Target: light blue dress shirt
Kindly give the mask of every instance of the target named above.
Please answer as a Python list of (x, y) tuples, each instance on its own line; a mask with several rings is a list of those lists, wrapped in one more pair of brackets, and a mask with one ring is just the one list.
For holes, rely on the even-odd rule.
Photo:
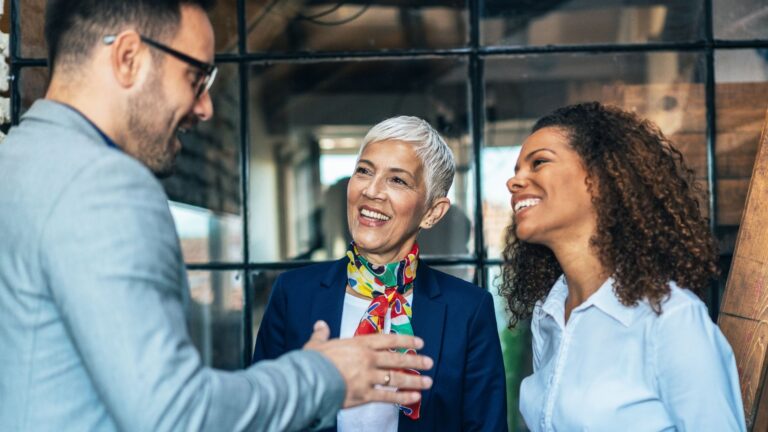
[(672, 283), (670, 297), (662, 305), (663, 314), (657, 315), (646, 301), (632, 307), (623, 306), (613, 292), (613, 279), (609, 279), (587, 300), (573, 310), (566, 325), (564, 318), (564, 309), (569, 290), (563, 276), (555, 284), (546, 299), (535, 306), (532, 320), (534, 373), (521, 383), (520, 410), (529, 428), (533, 431), (735, 431), (745, 431), (745, 424), (735, 359), (730, 345), (708, 315), (704, 304), (695, 294)]

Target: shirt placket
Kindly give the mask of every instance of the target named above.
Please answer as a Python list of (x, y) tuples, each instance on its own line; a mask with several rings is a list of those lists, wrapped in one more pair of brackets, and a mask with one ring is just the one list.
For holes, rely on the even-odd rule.
[(572, 336), (578, 324), (580, 314), (576, 313), (572, 313), (568, 322), (563, 329), (561, 326), (562, 335), (553, 372), (548, 381), (547, 386), (545, 406), (541, 420), (541, 427), (542, 431), (550, 432), (554, 431), (552, 424), (552, 420), (555, 402), (557, 397), (564, 367), (566, 363), (569, 349), (572, 340)]

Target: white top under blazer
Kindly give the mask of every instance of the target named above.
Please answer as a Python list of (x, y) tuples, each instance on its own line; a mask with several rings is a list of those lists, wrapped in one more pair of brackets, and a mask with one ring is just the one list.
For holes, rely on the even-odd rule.
[(520, 395), (520, 410), (531, 431), (687, 431), (704, 432), (746, 431), (736, 365), (731, 347), (717, 326), (711, 321), (705, 305), (695, 294), (672, 283), (670, 296), (662, 305), (662, 315), (657, 315), (645, 300), (632, 308), (620, 303), (613, 290), (613, 279), (609, 279), (587, 300), (573, 310), (566, 325), (564, 318), (564, 306), (569, 291), (562, 275), (544, 301), (536, 303), (532, 319), (534, 373), (523, 380)]
[[(337, 432), (397, 432), (399, 419), (399, 408), (395, 405), (390, 403), (375, 402), (340, 410), (337, 416)], [(340, 338), (349, 338), (353, 337), (361, 320), (371, 303), (371, 299), (361, 299), (346, 292), (344, 302), (340, 331)], [(383, 333), (389, 335), (391, 327), (391, 319), (389, 313), (385, 317)], [(413, 296), (412, 292), (405, 298), (409, 303), (413, 303)], [(383, 389), (389, 387), (378, 386)], [(392, 392), (396, 390), (391, 388)]]

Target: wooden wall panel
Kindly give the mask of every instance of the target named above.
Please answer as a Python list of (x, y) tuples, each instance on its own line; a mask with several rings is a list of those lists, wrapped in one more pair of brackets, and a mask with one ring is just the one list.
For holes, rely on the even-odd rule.
[(764, 378), (763, 374), (766, 367), (766, 351), (768, 339), (768, 324), (753, 320), (721, 313), (719, 321), (719, 326), (728, 339), (732, 346), (736, 357), (745, 412), (748, 422), (751, 423), (756, 406), (756, 400), (762, 392)]
[[(768, 228), (768, 153), (768, 138), (764, 125), (750, 182), (730, 272), (720, 312), (719, 324), (726, 337), (732, 345), (738, 366), (745, 412), (748, 428), (763, 431), (768, 425), (768, 396), (764, 383), (768, 379), (766, 359), (768, 352)], [(724, 199), (728, 199), (727, 195), (720, 195)]]
[[(716, 182), (718, 201), (717, 203), (718, 211), (717, 219), (718, 225), (738, 225), (742, 217), (742, 212), (747, 195), (748, 187), (750, 180), (747, 178), (738, 178), (736, 179), (721, 179)], [(709, 207), (703, 207), (705, 215)]]
[[(768, 431), (768, 391), (763, 391), (762, 390), (761, 394), (756, 411), (754, 424), (752, 428), (753, 431)], [(763, 384), (762, 386), (763, 390), (767, 389), (766, 388), (766, 384), (768, 381), (768, 373), (766, 373), (763, 379)]]
[[(758, 321), (768, 321), (768, 278), (766, 274), (768, 270), (768, 260), (766, 260), (766, 247), (755, 250), (753, 255), (746, 252), (750, 247), (750, 241), (756, 237), (744, 235), (740, 232), (736, 246), (735, 257), (733, 261), (725, 294), (722, 301), (721, 312)], [(743, 225), (740, 231), (744, 231)]]

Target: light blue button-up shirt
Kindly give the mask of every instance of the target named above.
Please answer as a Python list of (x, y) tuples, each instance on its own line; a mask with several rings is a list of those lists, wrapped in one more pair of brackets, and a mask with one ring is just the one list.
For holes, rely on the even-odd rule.
[(532, 320), (534, 373), (521, 383), (520, 410), (531, 431), (718, 431), (745, 431), (745, 424), (735, 359), (729, 343), (709, 317), (705, 305), (695, 294), (672, 283), (670, 297), (662, 304), (663, 314), (657, 315), (646, 301), (632, 308), (622, 305), (613, 291), (613, 279), (609, 279), (582, 304), (573, 310), (567, 323), (564, 318), (564, 309), (569, 290), (562, 276), (555, 284), (546, 299), (535, 306)]

